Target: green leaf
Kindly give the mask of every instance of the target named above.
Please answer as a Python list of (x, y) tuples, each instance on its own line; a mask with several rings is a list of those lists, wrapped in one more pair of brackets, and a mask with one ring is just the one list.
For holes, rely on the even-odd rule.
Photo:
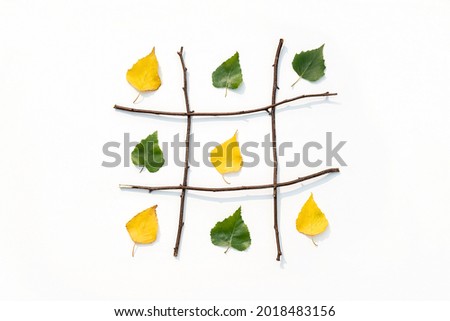
[(230, 87), (230, 89), (235, 89), (239, 87), (243, 80), (242, 73), (239, 61), (239, 54), (237, 51), (233, 56), (221, 64), (212, 74), (212, 78), (213, 86), (217, 88), (226, 88), (225, 96), (227, 95), (227, 91)]
[(299, 54), (296, 54), (292, 62), (292, 66), (293, 68), (299, 76), (299, 78), (292, 86), (292, 87), (302, 78), (311, 81), (316, 81), (323, 77), (325, 69), (325, 65), (323, 57), (323, 51), (324, 43), (322, 46), (316, 49), (308, 51), (303, 51)]
[(155, 132), (144, 139), (135, 147), (131, 154), (131, 158), (134, 165), (138, 166), (142, 166), (146, 168), (150, 172), (156, 172), (163, 166), (165, 161), (163, 155), (162, 151), (158, 144), (158, 134), (156, 130)]
[(224, 220), (218, 223), (212, 228), (210, 233), (211, 237), (211, 241), (214, 245), (227, 247), (225, 254), (229, 249), (231, 247), (240, 251), (244, 251), (250, 246), (251, 242), (250, 234), (247, 226), (242, 219), (241, 212), (241, 206), (235, 212), (235, 213)]

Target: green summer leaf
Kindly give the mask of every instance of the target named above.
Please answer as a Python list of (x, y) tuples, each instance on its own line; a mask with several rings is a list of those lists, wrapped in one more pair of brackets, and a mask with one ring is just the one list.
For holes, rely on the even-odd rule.
[(213, 86), (217, 88), (226, 88), (225, 96), (227, 95), (227, 91), (230, 87), (230, 89), (235, 89), (239, 87), (243, 80), (242, 73), (239, 61), (239, 54), (237, 51), (233, 56), (221, 64), (212, 74), (212, 78)]
[(300, 54), (296, 54), (292, 62), (292, 66), (296, 73), (299, 75), (299, 79), (292, 85), (292, 87), (302, 78), (311, 81), (316, 81), (323, 77), (325, 69), (325, 65), (323, 57), (323, 51), (324, 43), (322, 46), (316, 49), (299, 53)]
[(163, 155), (162, 151), (158, 144), (158, 134), (156, 130), (155, 132), (144, 139), (135, 147), (131, 154), (131, 158), (134, 165), (138, 166), (142, 166), (146, 168), (150, 173), (156, 172), (163, 166), (165, 161)]
[(250, 246), (251, 242), (250, 234), (247, 226), (244, 222), (241, 215), (241, 206), (235, 212), (235, 213), (224, 220), (218, 223), (212, 228), (210, 233), (211, 237), (211, 241), (214, 245), (227, 247), (225, 254), (229, 249), (231, 247), (240, 251), (244, 251)]

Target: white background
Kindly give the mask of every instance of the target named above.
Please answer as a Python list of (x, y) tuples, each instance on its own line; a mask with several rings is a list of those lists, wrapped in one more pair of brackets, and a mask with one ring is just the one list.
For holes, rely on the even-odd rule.
[[(446, 1), (182, 1), (0, 1), (0, 132), (2, 153), (0, 160), (0, 299), (199, 299), (233, 300), (450, 299), (450, 271), (449, 140), (448, 85), (450, 81), (450, 4)], [(270, 191), (213, 194), (188, 192), (185, 223), (179, 258), (172, 257), (178, 221), (179, 193), (148, 193), (119, 190), (119, 182), (153, 185), (181, 183), (182, 169), (172, 164), (153, 174), (128, 167), (104, 168), (101, 162), (110, 160), (101, 151), (107, 141), (123, 142), (123, 134), (129, 132), (133, 140), (139, 140), (158, 129), (161, 142), (171, 142), (175, 133), (185, 134), (183, 120), (129, 114), (113, 110), (114, 103), (131, 106), (137, 92), (125, 80), (126, 69), (156, 46), (163, 86), (155, 93), (147, 96), (137, 107), (183, 111), (182, 76), (177, 50), (183, 44), (189, 75), (189, 91), (193, 110), (236, 110), (270, 104), (273, 59), (279, 37), (286, 39), (280, 63), (279, 100), (304, 93), (335, 91), (340, 95), (331, 99), (297, 102), (277, 112), (278, 142), (292, 141), (298, 152), (304, 143), (314, 140), (324, 144), (326, 131), (333, 132), (334, 139), (348, 141), (341, 153), (347, 164), (339, 175), (280, 190), (280, 225), (284, 261), (277, 263)], [(240, 142), (259, 141), (270, 131), (270, 117), (263, 113), (249, 117), (194, 120), (193, 131), (200, 142), (226, 140), (238, 129)], [(228, 255), (210, 243), (209, 232), (216, 222), (231, 214), (240, 205), (253, 241), (247, 252), (229, 251)], [(134, 214), (157, 203), (160, 231), (157, 243), (139, 248), (134, 259), (131, 255), (132, 244), (124, 225)], [(318, 47), (325, 42), (326, 77), (315, 85), (301, 80), (293, 90), (289, 85), (297, 79), (290, 66), (294, 53)], [(316, 247), (295, 229), (295, 218), (311, 191), (331, 225)], [(245, 87), (228, 95), (210, 85), (210, 73), (237, 50), (240, 54)], [(271, 183), (272, 169), (263, 163), (230, 178), (232, 185)], [(190, 185), (225, 186), (218, 172), (204, 165), (190, 170)], [(288, 156), (280, 158), (280, 180), (287, 180), (325, 168), (283, 168)], [(200, 148), (193, 153), (199, 160)]]

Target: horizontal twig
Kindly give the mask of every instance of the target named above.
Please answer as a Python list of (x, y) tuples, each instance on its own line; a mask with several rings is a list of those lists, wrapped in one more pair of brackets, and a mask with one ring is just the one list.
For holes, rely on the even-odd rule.
[[(203, 187), (191, 186), (175, 185), (171, 186), (150, 186), (132, 185), (120, 184), (119, 187), (123, 189), (135, 189), (148, 190), (149, 192), (161, 190), (188, 190), (208, 192), (226, 192), (242, 190), (250, 190), (263, 189), (274, 188), (274, 184), (253, 185), (232, 187), (216, 188)], [(313, 174), (295, 179), (290, 181), (282, 182), (276, 184), (277, 188), (292, 185), (308, 180), (327, 174), (331, 173), (335, 173), (339, 172), (339, 168), (330, 168)]]
[(140, 109), (127, 107), (116, 105), (114, 107), (115, 109), (130, 112), (152, 114), (156, 115), (173, 116), (232, 116), (248, 114), (255, 113), (263, 111), (268, 111), (272, 108), (278, 107), (287, 103), (298, 100), (307, 98), (320, 97), (336, 96), (338, 93), (323, 92), (325, 93), (314, 94), (310, 94), (302, 95), (287, 99), (281, 101), (270, 105), (258, 108), (238, 111), (224, 112), (197, 112), (193, 111), (189, 112), (172, 112), (156, 110)]

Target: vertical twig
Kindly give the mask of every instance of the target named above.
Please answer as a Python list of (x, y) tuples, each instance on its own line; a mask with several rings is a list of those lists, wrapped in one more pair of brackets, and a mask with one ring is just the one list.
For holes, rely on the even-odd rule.
[[(278, 157), (277, 153), (276, 130), (276, 110), (273, 106), (271, 109), (272, 137), (273, 164), (273, 197), (274, 219), (274, 227), (276, 240), (277, 250), (277, 255), (276, 260), (279, 261), (282, 254), (281, 249), (279, 233), (278, 222), (278, 197), (277, 199), (278, 191)], [(274, 62), (273, 66), (274, 70), (273, 77), (272, 100), (272, 105), (276, 103), (276, 95), (278, 87), (278, 65), (280, 53), (283, 45), (283, 39), (280, 39), (276, 53)]]
[[(180, 58), (181, 63), (183, 71), (183, 89), (185, 101), (187, 117), (187, 126), (185, 144), (185, 155), (184, 168), (183, 181), (182, 185), (186, 187), (188, 179), (189, 161), (190, 143), (191, 121), (191, 114), (188, 94), (187, 89), (187, 68), (186, 68), (183, 56), (183, 47), (181, 47), (180, 51), (177, 53)], [(176, 241), (173, 255), (176, 257), (178, 254), (181, 237), (182, 229), (184, 225), (184, 213), (185, 203), (186, 189), (182, 189), (180, 197), (180, 206), (179, 221)]]

